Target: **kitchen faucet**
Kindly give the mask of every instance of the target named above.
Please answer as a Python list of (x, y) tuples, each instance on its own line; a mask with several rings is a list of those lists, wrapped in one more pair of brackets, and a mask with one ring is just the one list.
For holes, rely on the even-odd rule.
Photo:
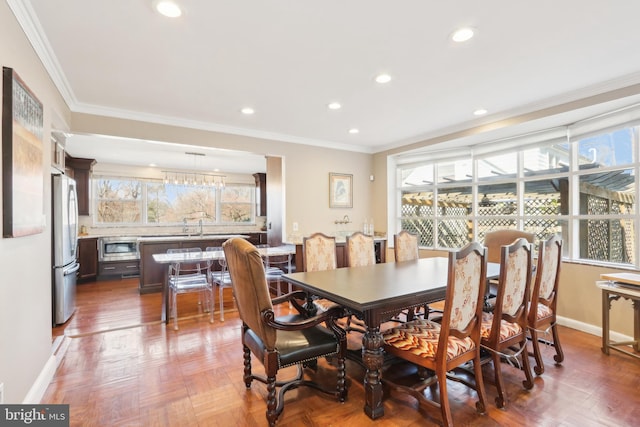
[(199, 219), (199, 233), (201, 237), (203, 234), (203, 220), (201, 219)]
[(187, 224), (187, 218), (185, 218), (187, 217), (183, 218), (183, 228), (182, 232), (185, 233), (187, 233), (188, 229)]
[(347, 224), (351, 223), (350, 219), (348, 215), (344, 215), (343, 219), (341, 220), (335, 220), (334, 223), (337, 224)]

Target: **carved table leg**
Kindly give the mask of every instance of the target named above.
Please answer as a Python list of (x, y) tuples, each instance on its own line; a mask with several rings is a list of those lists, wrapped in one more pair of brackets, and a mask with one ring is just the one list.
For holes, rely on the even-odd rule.
[(362, 359), (366, 369), (364, 380), (365, 404), (364, 411), (372, 420), (384, 416), (384, 408), (382, 404), (382, 399), (383, 393), (381, 379), (381, 370), (384, 358), (383, 351), (383, 338), (378, 326), (372, 327), (368, 327), (363, 337)]

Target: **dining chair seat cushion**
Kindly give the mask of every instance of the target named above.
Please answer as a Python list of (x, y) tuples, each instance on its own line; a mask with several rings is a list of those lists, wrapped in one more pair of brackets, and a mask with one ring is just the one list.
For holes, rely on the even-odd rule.
[(334, 307), (338, 306), (340, 305), (336, 303), (327, 299), (321, 298), (313, 301), (314, 304), (319, 312), (325, 312), (329, 310)]
[[(424, 358), (435, 359), (437, 351), (440, 334), (440, 324), (429, 320), (421, 319), (416, 319), (385, 331), (383, 337), (386, 344), (411, 353)], [(451, 360), (476, 348), (473, 340), (469, 337), (462, 339), (452, 336), (448, 338), (447, 353), (447, 360)]]
[[(313, 360), (318, 358), (337, 354), (339, 350), (339, 346), (332, 331), (322, 326), (317, 326), (311, 328), (295, 331), (286, 331), (278, 330), (276, 334), (275, 348), (277, 349), (279, 357), (278, 362), (280, 368), (300, 363), (301, 360)], [(244, 340), (245, 344), (257, 355), (263, 360), (267, 350), (266, 346), (256, 333), (250, 329), (245, 332)], [(299, 322), (305, 319), (299, 315), (290, 315), (276, 318), (280, 322)]]
[[(503, 319), (500, 323), (500, 336), (499, 341), (502, 342), (512, 337), (522, 333), (522, 328), (516, 323), (508, 322)], [(481, 331), (480, 331), (482, 339), (487, 339), (490, 335), (493, 322), (493, 313), (483, 312), (482, 316)]]
[(553, 315), (553, 311), (547, 306), (543, 304), (539, 304), (537, 305), (536, 314), (536, 319), (539, 320), (546, 319), (544, 318), (550, 317)]

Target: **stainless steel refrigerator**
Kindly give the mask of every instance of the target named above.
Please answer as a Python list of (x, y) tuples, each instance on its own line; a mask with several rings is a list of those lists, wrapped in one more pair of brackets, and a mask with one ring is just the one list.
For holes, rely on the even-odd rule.
[(52, 320), (54, 326), (65, 323), (71, 316), (75, 310), (77, 273), (79, 266), (76, 260), (78, 233), (78, 213), (76, 184), (74, 180), (64, 175), (52, 175), (52, 262), (53, 266), (52, 281)]

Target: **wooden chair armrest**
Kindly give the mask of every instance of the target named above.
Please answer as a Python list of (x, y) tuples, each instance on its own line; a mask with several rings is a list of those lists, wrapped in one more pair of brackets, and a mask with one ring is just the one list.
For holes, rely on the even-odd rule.
[(264, 310), (261, 314), (262, 321), (269, 326), (279, 330), (292, 331), (307, 329), (322, 323), (326, 322), (332, 325), (335, 325), (335, 319), (345, 316), (344, 310), (340, 307), (333, 307), (332, 309), (312, 317), (307, 318), (298, 322), (282, 322), (277, 319), (273, 310)]

